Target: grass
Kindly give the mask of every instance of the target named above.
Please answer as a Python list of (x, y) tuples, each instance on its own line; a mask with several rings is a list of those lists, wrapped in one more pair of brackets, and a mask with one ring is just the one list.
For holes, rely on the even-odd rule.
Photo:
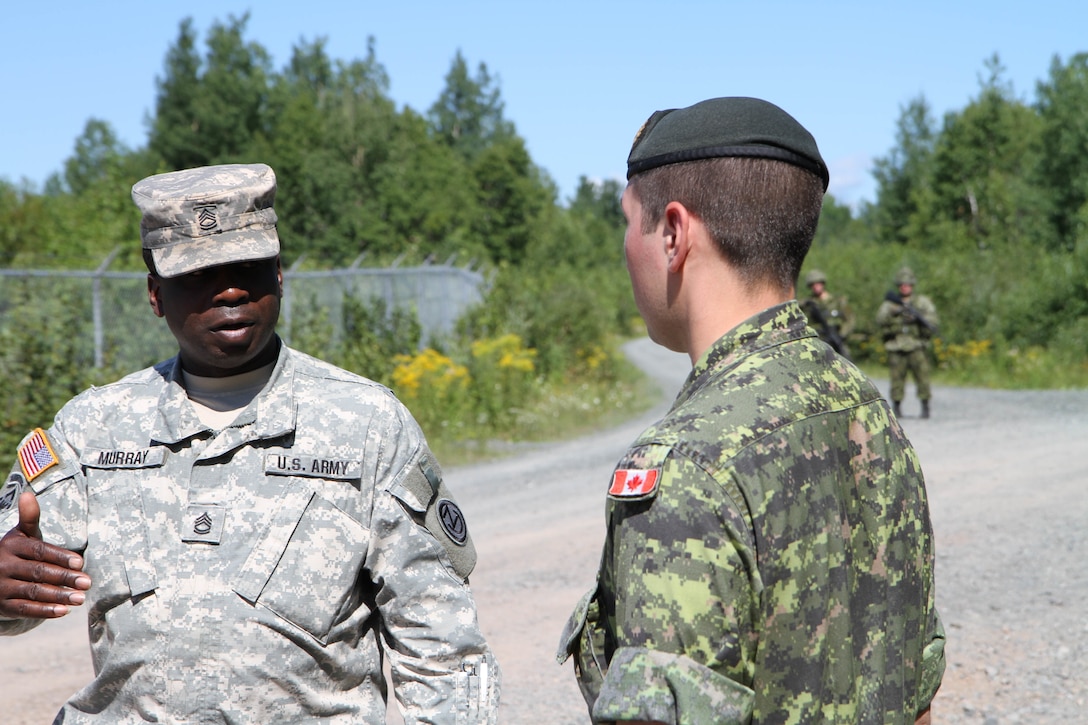
[(425, 431), (436, 456), (445, 465), (463, 465), (512, 455), (528, 446), (549, 442), (572, 439), (584, 434), (618, 425), (644, 412), (660, 401), (662, 393), (656, 384), (624, 358), (616, 362), (615, 379), (601, 380), (557, 381), (540, 385), (528, 406), (516, 412), (514, 425), (502, 435), (483, 440), (464, 440)]

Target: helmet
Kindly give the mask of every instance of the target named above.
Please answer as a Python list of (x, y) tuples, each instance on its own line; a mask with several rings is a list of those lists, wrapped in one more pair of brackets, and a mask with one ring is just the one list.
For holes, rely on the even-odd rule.
[(906, 265), (898, 270), (895, 276), (895, 284), (900, 285), (906, 284), (913, 285), (917, 284), (916, 278), (911, 268)]
[(824, 273), (816, 268), (807, 273), (805, 280), (806, 287), (810, 287), (817, 282), (826, 283), (826, 277)]

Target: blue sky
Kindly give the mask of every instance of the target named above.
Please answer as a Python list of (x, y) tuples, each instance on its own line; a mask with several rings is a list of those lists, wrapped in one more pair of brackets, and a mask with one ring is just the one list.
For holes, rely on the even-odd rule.
[(582, 174), (592, 179), (623, 178), (627, 152), (635, 131), (652, 111), (723, 95), (756, 95), (784, 107), (813, 133), (831, 170), (831, 193), (846, 204), (874, 198), (871, 163), (894, 147), (896, 119), (908, 101), (924, 94), (938, 119), (946, 112), (961, 109), (977, 95), (985, 61), (996, 52), (1018, 97), (1032, 103), (1037, 82), (1046, 79), (1054, 56), (1063, 62), (1088, 49), (1088, 2), (1046, 0), (1032, 2), (928, 0), (897, 4), (874, 2), (731, 2), (727, 0), (592, 0), (419, 2), (234, 0), (166, 2), (48, 0), (5, 4), (1, 33), (0, 178), (39, 187), (50, 173), (60, 171), (89, 117), (106, 120), (130, 148), (146, 144), (145, 120), (155, 104), (156, 83), (182, 18), (192, 17), (202, 45), (211, 22), (250, 11), (247, 39), (263, 44), (280, 70), (299, 41), (326, 37), (329, 56), (344, 60), (365, 57), (367, 36), (375, 37), (377, 58), (389, 72), (391, 98), (422, 113), (438, 98), (453, 56), (459, 49), (473, 69), (482, 61), (499, 81), (506, 110), (533, 157), (557, 182), (563, 200), (572, 194)]

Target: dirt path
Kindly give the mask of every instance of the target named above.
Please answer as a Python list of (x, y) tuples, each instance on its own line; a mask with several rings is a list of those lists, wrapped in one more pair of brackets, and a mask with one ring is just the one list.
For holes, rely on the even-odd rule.
[[(933, 419), (919, 420), (915, 401), (906, 402), (903, 424), (921, 456), (931, 501), (938, 555), (938, 601), (948, 634), (949, 668), (934, 707), (934, 723), (1001, 725), (1008, 723), (1088, 723), (1088, 495), (1088, 392), (1013, 392), (936, 388)], [(447, 477), (466, 514), (481, 558), (472, 580), (481, 622), (505, 673), (501, 721), (513, 725), (541, 721), (582, 724), (588, 720), (570, 668), (555, 665), (554, 654), (560, 630), (572, 606), (592, 584), (603, 538), (604, 488), (614, 462), (640, 429), (662, 413), (666, 402), (627, 425), (572, 442), (528, 448), (511, 459), (447, 471)], [(18, 638), (0, 640), (0, 720), (11, 725), (49, 723), (60, 704), (91, 676), (83, 620), (75, 615)], [(688, 369), (687, 359), (640, 340), (630, 351), (662, 385), (664, 402), (677, 390)]]

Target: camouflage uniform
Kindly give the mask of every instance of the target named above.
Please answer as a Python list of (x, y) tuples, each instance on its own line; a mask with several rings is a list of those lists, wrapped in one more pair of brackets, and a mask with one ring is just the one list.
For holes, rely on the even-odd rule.
[[(907, 309), (902, 303), (888, 298), (882, 301), (876, 316), (876, 323), (881, 332), (888, 360), (890, 383), (890, 396), (897, 413), (900, 403), (904, 398), (908, 372), (913, 375), (917, 388), (918, 399), (923, 403), (924, 416), (928, 417), (928, 404), (931, 398), (930, 368), (928, 356), (928, 348), (939, 320), (936, 308), (932, 301), (924, 295), (912, 294), (908, 301), (913, 311)], [(903, 280), (912, 285), (915, 283), (913, 273), (906, 269), (900, 271), (896, 281)], [(932, 327), (927, 327), (919, 318), (920, 315)]]
[[(848, 340), (855, 327), (856, 317), (845, 296), (837, 296), (827, 292), (821, 297), (812, 294), (802, 301), (801, 305), (811, 325), (822, 340), (830, 345), (847, 359), (851, 358)], [(817, 270), (813, 270), (806, 278), (806, 284), (810, 287), (816, 282), (826, 283), (826, 277)]]
[[(87, 602), (95, 679), (64, 706), (57, 722), (386, 723), (384, 656), (407, 723), (495, 723), (499, 672), (479, 629), (466, 579), (476, 560), (473, 545), (416, 423), (388, 389), (283, 346), (270, 381), (233, 424), (217, 432), (201, 423), (181, 384), (180, 367), (172, 360), (79, 395), (66, 405), (44, 436), (48, 449), (28, 485), (40, 496), (43, 540), (83, 553), (92, 583)], [(18, 463), (0, 497), (9, 505), (28, 477)], [(27, 630), (42, 620), (0, 622), (5, 635)], [(17, 522), (14, 509), (0, 517), (5, 532)]]
[(574, 656), (579, 681), (595, 722), (644, 719), (675, 723), (913, 723), (935, 694), (944, 672), (943, 632), (934, 604), (932, 534), (922, 473), (913, 449), (876, 389), (860, 372), (815, 340), (796, 301), (766, 310), (723, 336), (696, 365), (668, 414), (638, 438), (618, 465), (608, 497), (608, 533), (596, 590), (587, 594), (567, 625), (558, 657)]

